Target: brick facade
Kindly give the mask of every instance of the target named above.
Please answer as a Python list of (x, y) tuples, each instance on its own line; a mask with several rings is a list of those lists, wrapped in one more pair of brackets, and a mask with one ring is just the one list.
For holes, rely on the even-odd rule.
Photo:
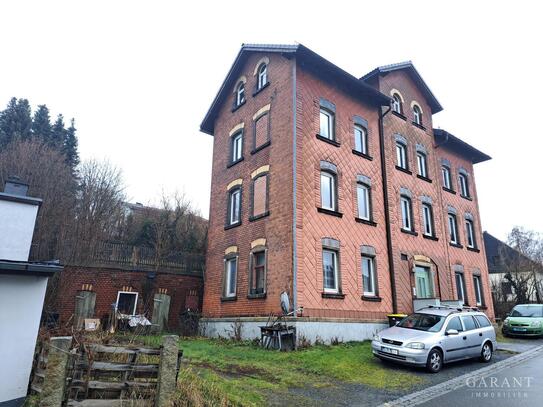
[[(445, 300), (457, 300), (453, 267), (463, 265), (468, 303), (475, 306), (473, 272), (482, 275), (485, 307), (489, 316), (493, 315), (474, 179), (472, 160), (447, 145), (437, 145), (432, 126), (433, 102), (428, 100), (428, 94), (404, 69), (373, 77), (367, 83), (388, 97), (393, 89), (402, 94), (405, 117), (389, 113), (383, 119), (383, 132), (388, 201), (384, 198), (379, 121), (379, 113), (384, 110), (368, 94), (359, 94), (342, 86), (339, 80), (327, 79), (328, 73), (317, 72), (295, 56), (259, 50), (236, 62), (224, 89), (225, 99), (216, 107), (212, 127), (214, 143), (210, 215), (203, 310), (204, 316), (211, 318), (266, 315), (280, 312), (279, 294), (286, 290), (297, 307), (303, 307), (303, 317), (338, 318), (379, 321), (393, 310), (385, 210), (389, 211), (397, 312), (412, 312), (416, 296), (414, 266), (418, 264), (428, 266), (432, 273), (435, 297)], [(258, 238), (267, 250), (266, 294), (255, 299), (248, 295), (252, 245)], [(339, 295), (325, 295), (323, 288), (322, 240), (339, 242)], [(269, 215), (251, 222), (252, 172), (263, 166), (269, 166), (268, 193)], [(458, 231), (461, 241), (465, 241), (464, 213), (473, 215), (478, 252), (451, 246), (448, 241), (447, 210), (452, 205), (458, 213)], [(337, 214), (320, 210), (320, 173), (323, 165), (337, 169)], [(464, 168), (469, 175), (471, 199), (442, 190), (441, 161), (444, 157), (451, 163), (452, 180), (457, 190), (458, 168)], [(370, 298), (363, 295), (361, 267), (361, 246), (374, 250), (378, 294)], [(239, 185), (241, 179), (242, 193), (241, 225), (224, 227), (228, 208), (227, 186), (234, 181)], [(335, 108), (335, 143), (327, 142), (318, 137), (320, 107), (323, 102)], [(357, 219), (357, 179), (363, 179), (370, 185), (372, 216), (371, 223)], [(238, 257), (236, 296), (225, 298), (223, 294), (225, 258)], [(269, 145), (252, 154), (253, 137), (262, 138), (263, 124), (254, 125), (255, 114), (269, 103)], [(400, 194), (407, 192), (411, 195), (415, 235), (401, 232)], [(421, 197), (432, 202), (436, 239), (426, 239), (422, 233)], [(353, 123), (360, 119), (367, 122), (368, 156), (354, 153)], [(243, 160), (229, 166), (230, 136), (235, 126), (244, 130)], [(410, 173), (396, 169), (395, 135), (400, 135), (406, 142)], [(256, 94), (255, 65), (264, 57), (268, 58), (269, 85)], [(234, 87), (243, 76), (246, 80), (246, 101), (241, 107), (233, 109)], [(427, 151), (428, 181), (417, 176), (416, 148)], [(417, 103), (423, 114), (422, 127), (412, 124), (412, 101)]]

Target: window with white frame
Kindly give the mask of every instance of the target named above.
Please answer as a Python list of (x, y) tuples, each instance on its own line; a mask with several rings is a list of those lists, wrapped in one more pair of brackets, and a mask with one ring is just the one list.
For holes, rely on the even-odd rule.
[(241, 159), (243, 155), (243, 132), (242, 131), (235, 133), (231, 138), (231, 163), (235, 163), (241, 160)]
[(236, 256), (234, 257), (230, 257), (225, 260), (225, 266), (224, 289), (224, 294), (223, 292), (224, 297), (235, 297), (236, 295), (237, 274), (238, 264), (238, 257)]
[(245, 83), (242, 81), (240, 81), (237, 86), (236, 88), (235, 97), (235, 107), (237, 107), (241, 105), (245, 102)]
[(443, 186), (444, 187), (447, 189), (451, 190), (451, 172), (450, 168), (446, 165), (442, 165), (441, 170), (442, 170), (442, 174)]
[(467, 247), (472, 248), (476, 248), (476, 242), (475, 238), (474, 225), (472, 220), (470, 219), (465, 219), (466, 238), (467, 240), (466, 241)]
[(259, 67), (258, 69), (257, 90), (259, 90), (263, 88), (268, 82), (267, 71), (268, 71), (266, 63), (262, 63)]
[(483, 297), (482, 284), (481, 277), (478, 275), (474, 275), (473, 278), (474, 287), (476, 303), (477, 306), (482, 306), (483, 304)]
[(397, 167), (407, 170), (408, 169), (407, 152), (407, 148), (405, 144), (399, 141), (396, 141), (396, 151)]
[(237, 224), (241, 222), (241, 188), (236, 188), (229, 191), (228, 215), (228, 219), (227, 225), (233, 225)]
[(402, 101), (400, 96), (396, 93), (395, 92), (392, 96), (393, 101), (392, 102), (392, 110), (397, 113), (402, 114)]
[(434, 234), (434, 229), (433, 212), (431, 204), (427, 203), (423, 203), (422, 206), (423, 228), (423, 234), (427, 236), (433, 236)]
[(321, 171), (320, 175), (321, 193), (321, 208), (333, 211), (337, 211), (337, 202), (336, 175), (326, 171)]
[(412, 205), (411, 198), (405, 196), (401, 196), (400, 201), (401, 210), (402, 228), (404, 230), (411, 231), (413, 230), (412, 215)]
[(367, 141), (367, 129), (359, 125), (355, 125), (354, 128), (355, 151), (359, 152), (363, 154), (368, 154)]
[(335, 129), (334, 122), (334, 113), (326, 109), (321, 107), (320, 112), (320, 126), (319, 135), (330, 140), (335, 140), (334, 127)]
[(413, 122), (420, 126), (422, 125), (422, 112), (418, 105), (414, 105), (413, 108)]
[(338, 274), (338, 252), (335, 250), (323, 249), (322, 253), (323, 271), (323, 286), (324, 292), (333, 293), (339, 293)]
[(461, 172), (458, 176), (459, 180), (460, 193), (462, 197), (470, 197), (469, 191), (468, 180), (466, 174), (462, 173)]
[(464, 274), (460, 272), (455, 272), (455, 278), (457, 293), (457, 299), (463, 302), (461, 303), (463, 304), (467, 304), (466, 292), (465, 285)]
[(450, 243), (455, 244), (459, 244), (457, 229), (457, 219), (455, 214), (449, 212), (448, 217), (448, 223)]
[(358, 219), (371, 220), (370, 197), (370, 188), (368, 185), (361, 183), (357, 183), (357, 193), (358, 215)]
[(376, 286), (375, 267), (374, 257), (366, 256), (362, 255), (362, 274), (363, 296), (376, 296), (377, 294)]
[(138, 296), (138, 292), (119, 291), (117, 297), (116, 305), (115, 307), (116, 311), (122, 314), (129, 315), (135, 315), (136, 311), (137, 302)]
[(428, 178), (427, 159), (426, 154), (420, 151), (416, 153), (418, 154), (417, 155), (418, 175), (425, 178)]

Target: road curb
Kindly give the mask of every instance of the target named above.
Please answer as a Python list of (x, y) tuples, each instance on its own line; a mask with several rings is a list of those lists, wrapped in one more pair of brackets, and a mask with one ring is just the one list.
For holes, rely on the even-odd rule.
[(478, 379), (490, 373), (494, 373), (519, 364), (537, 354), (543, 353), (543, 345), (542, 345), (509, 358), (477, 370), (424, 389), (382, 404), (378, 407), (409, 407), (419, 405), (439, 396), (443, 395), (465, 386), (468, 379)]

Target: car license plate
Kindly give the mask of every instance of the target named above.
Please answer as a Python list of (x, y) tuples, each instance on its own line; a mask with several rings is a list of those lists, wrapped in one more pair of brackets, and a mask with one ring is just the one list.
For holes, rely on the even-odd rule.
[(525, 328), (513, 328), (514, 331), (519, 332), (525, 332), (528, 330)]
[(398, 355), (398, 350), (389, 348), (387, 347), (381, 347), (381, 350), (384, 352), (396, 355)]

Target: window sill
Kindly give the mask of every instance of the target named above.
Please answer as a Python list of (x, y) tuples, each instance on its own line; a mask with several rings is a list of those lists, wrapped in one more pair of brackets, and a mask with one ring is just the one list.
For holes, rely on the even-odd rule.
[(462, 249), (463, 247), (463, 245), (456, 243), (449, 242), (449, 244), (450, 246)]
[(252, 95), (254, 97), (264, 90), (265, 89), (270, 85), (270, 82), (269, 81), (260, 88), (256, 90), (255, 91)]
[(332, 145), (336, 147), (340, 147), (341, 144), (335, 140), (330, 139), (326, 137), (319, 135), (321, 134), (316, 134), (316, 137), (317, 139)]
[(429, 183), (432, 183), (432, 180), (428, 178), (421, 175), (417, 174), (417, 178), (418, 178)]
[(244, 159), (244, 157), (241, 157), (241, 158), (233, 162), (231, 162), (228, 164), (227, 164), (226, 168), (228, 168), (232, 167), (240, 162), (242, 162)]
[(436, 237), (437, 236), (422, 234), (423, 238), (434, 241), (438, 241), (440, 239)]
[(467, 196), (460, 194), (461, 197), (467, 200), (472, 201), (473, 201), (473, 198), (469, 196)]
[(407, 121), (407, 117), (401, 113), (399, 113), (393, 110), (391, 110), (391, 113), (396, 116), (404, 120), (405, 121)]
[(413, 125), (418, 128), (422, 130), (426, 131), (426, 128), (421, 124), (415, 123), (417, 122), (412, 121), (412, 125)]
[(249, 219), (250, 222), (253, 222), (266, 217), (270, 215), (270, 211), (267, 211), (262, 214), (257, 215), (255, 216), (251, 216)]
[(224, 297), (221, 297), (221, 302), (228, 302), (235, 301), (237, 300), (237, 296), (226, 297), (222, 296)]
[(337, 211), (326, 209), (321, 207), (317, 207), (317, 210), (318, 212), (333, 216), (341, 218), (343, 217), (343, 213), (341, 213)]
[(358, 223), (366, 224), (367, 225), (376, 227), (377, 225), (377, 223), (372, 220), (369, 220), (361, 218), (355, 217), (355, 221)]
[(249, 299), (262, 299), (266, 298), (266, 293), (259, 293), (257, 294), (248, 294), (247, 297)]
[(224, 230), (228, 230), (239, 226), (243, 223), (241, 221), (239, 222), (234, 224), (228, 225), (227, 224), (224, 228)]
[(239, 109), (244, 105), (245, 105), (246, 101), (245, 99), (243, 102), (238, 105), (234, 106), (231, 111), (233, 113)]
[(452, 194), (456, 194), (457, 193), (453, 190), (444, 186), (442, 188), (443, 190)]
[(412, 175), (412, 172), (408, 169), (401, 167), (397, 165), (396, 164), (395, 168), (400, 171), (410, 175)]
[(403, 233), (408, 234), (414, 236), (418, 236), (418, 233), (414, 231), (410, 230), (407, 230), (402, 228), (399, 230)]
[(322, 292), (322, 298), (335, 299), (343, 299), (345, 298), (345, 294), (340, 293)]
[(362, 152), (358, 151), (354, 149), (353, 148), (352, 153), (358, 156), (362, 157), (371, 161), (373, 160), (373, 157), (369, 156), (369, 155)]
[(269, 139), (268, 141), (257, 147), (250, 152), (251, 155), (253, 155), (257, 153), (267, 147), (271, 144), (271, 141)]
[(479, 253), (481, 251), (476, 247), (468, 247), (467, 245), (466, 249), (473, 252)]
[(382, 300), (382, 298), (377, 296), (370, 296), (362, 295), (361, 298), (363, 301), (374, 302), (381, 302)]

